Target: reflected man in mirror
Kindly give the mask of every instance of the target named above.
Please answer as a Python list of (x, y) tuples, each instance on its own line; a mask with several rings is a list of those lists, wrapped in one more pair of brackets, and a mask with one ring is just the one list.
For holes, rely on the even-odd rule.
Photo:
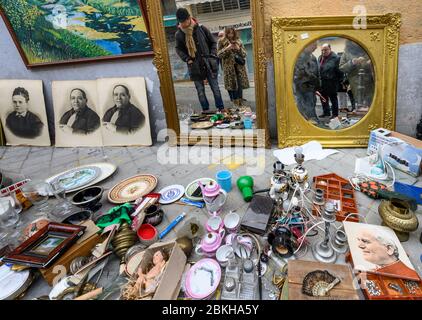
[(30, 99), (28, 91), (24, 87), (15, 88), (12, 94), (12, 101), (14, 110), (7, 116), (6, 121), (6, 127), (15, 135), (20, 138), (33, 139), (41, 135), (42, 130), (44, 125), (37, 115), (28, 110), (28, 103)]
[(106, 112), (103, 117), (104, 126), (108, 129), (114, 132), (124, 133), (128, 134), (133, 133), (141, 128), (145, 121), (145, 117), (143, 113), (134, 105), (130, 101), (131, 97), (129, 89), (124, 85), (118, 84), (113, 89), (113, 98), (115, 105), (108, 110)]
[(187, 9), (183, 8), (179, 8), (176, 13), (176, 17), (179, 23), (178, 30), (175, 35), (176, 41), (176, 51), (178, 55), (183, 61), (187, 63), (190, 79), (194, 82), (200, 103), (203, 111), (209, 110), (209, 103), (205, 93), (205, 86), (204, 81), (207, 80), (214, 95), (215, 105), (218, 110), (224, 109), (224, 105), (218, 83), (218, 69), (217, 44), (216, 40), (209, 30), (204, 26), (199, 24), (189, 13)]
[[(332, 51), (330, 44), (327, 43), (322, 45), (321, 52), (322, 53), (318, 60), (319, 66), (319, 70), (321, 82), (321, 102), (323, 109), (323, 114), (319, 117), (330, 117), (330, 119), (337, 118), (339, 114), (338, 101), (338, 97), (337, 92), (339, 88), (339, 82), (343, 79), (343, 75), (339, 68), (339, 64), (340, 60), (337, 54)], [(331, 100), (331, 112), (329, 103)]]
[(303, 50), (296, 63), (294, 75), (294, 88), (296, 101), (300, 111), (305, 118), (315, 124), (317, 124), (318, 120), (315, 108), (316, 106), (316, 93), (320, 86), (318, 61), (313, 53), (317, 48), (317, 43), (313, 42)]
[(370, 106), (371, 106), (375, 88), (374, 83), (374, 72), (371, 60), (367, 53), (358, 44), (353, 41), (347, 40), (346, 43), (345, 51), (342, 56), (340, 62), (340, 70), (348, 75), (347, 77), (350, 84), (351, 90), (356, 102), (357, 107), (357, 111), (367, 112)]
[(76, 88), (71, 91), (70, 96), (70, 101), (71, 109), (64, 113), (60, 120), (60, 125), (65, 131), (69, 131), (75, 134), (88, 134), (93, 132), (99, 128), (100, 124), (100, 119), (96, 112), (87, 106), (88, 101), (85, 90)]

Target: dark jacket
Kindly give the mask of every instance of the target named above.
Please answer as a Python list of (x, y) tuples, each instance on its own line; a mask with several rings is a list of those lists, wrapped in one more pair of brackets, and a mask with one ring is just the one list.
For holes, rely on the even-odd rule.
[[(82, 109), (77, 112), (76, 119), (72, 126), (72, 132), (78, 134), (87, 134), (93, 132), (99, 128), (100, 124), (100, 119), (98, 115), (93, 110), (86, 106)], [(75, 112), (73, 108), (66, 112), (61, 118), (59, 123), (62, 125), (66, 125), (71, 117)]]
[(342, 72), (339, 69), (339, 65), (340, 59), (336, 53), (332, 52), (331, 54), (321, 66), (322, 56), (319, 57), (318, 62), (319, 66), (321, 83), (322, 91), (328, 94), (334, 94), (338, 92), (339, 83), (343, 80), (344, 76)]
[(189, 60), (193, 60), (193, 64), (187, 65), (191, 81), (201, 81), (206, 79), (208, 74), (215, 78), (218, 72), (217, 44), (216, 40), (209, 30), (204, 26), (197, 24), (194, 27), (193, 36), (197, 50), (195, 59), (189, 56), (188, 50), (186, 45), (185, 34), (180, 28), (175, 34), (176, 42), (176, 52), (181, 59), (187, 63)]
[[(143, 125), (145, 121), (145, 117), (143, 113), (136, 107), (133, 104), (129, 103), (130, 104), (122, 109), (115, 123), (117, 132), (126, 133), (131, 133), (139, 129)], [(118, 111), (117, 106), (114, 106), (108, 110), (103, 117), (103, 122), (110, 122), (112, 118), (114, 113)]]
[(21, 138), (33, 139), (41, 135), (42, 129), (44, 125), (41, 121), (38, 116), (27, 110), (25, 117), (18, 116), (16, 112), (13, 112), (8, 115), (6, 119), (6, 125), (9, 130), (15, 135)]
[(299, 57), (295, 65), (294, 82), (296, 90), (302, 92), (314, 92), (320, 88), (319, 69), (317, 60), (315, 56), (311, 53), (303, 52)]

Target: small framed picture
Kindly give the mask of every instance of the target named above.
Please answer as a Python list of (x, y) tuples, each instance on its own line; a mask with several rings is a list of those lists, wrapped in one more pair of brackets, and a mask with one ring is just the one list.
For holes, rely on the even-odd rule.
[(3, 262), (30, 266), (33, 267), (44, 268), (48, 266), (62, 254), (78, 239), (82, 236), (86, 227), (84, 226), (72, 225), (50, 222), (24, 242), (14, 250), (3, 258)]

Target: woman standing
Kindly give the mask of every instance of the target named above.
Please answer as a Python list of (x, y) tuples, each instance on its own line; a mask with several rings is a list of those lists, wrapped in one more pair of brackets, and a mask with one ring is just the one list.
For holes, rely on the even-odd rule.
[(246, 67), (246, 51), (238, 35), (237, 31), (233, 28), (226, 28), (225, 31), (224, 36), (218, 43), (217, 55), (221, 59), (224, 73), (224, 81), (225, 87), (234, 103), (235, 107), (242, 107), (243, 95), (243, 89), (249, 88), (249, 82)]

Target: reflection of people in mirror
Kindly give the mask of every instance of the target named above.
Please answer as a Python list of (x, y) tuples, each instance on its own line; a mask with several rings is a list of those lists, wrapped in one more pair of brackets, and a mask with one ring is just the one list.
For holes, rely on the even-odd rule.
[(233, 102), (235, 107), (243, 107), (243, 89), (249, 88), (249, 81), (246, 68), (246, 51), (240, 39), (237, 31), (233, 28), (226, 28), (225, 30), (224, 37), (218, 41), (218, 46), (217, 53), (222, 62), (224, 77), (224, 81), (225, 87), (228, 92), (230, 97)]
[(315, 123), (318, 123), (318, 118), (315, 110), (317, 99), (316, 97), (317, 91), (320, 87), (319, 72), (318, 62), (313, 53), (317, 48), (317, 43), (314, 42), (307, 46), (299, 57), (295, 67), (294, 78), (295, 98), (300, 111), (305, 117), (306, 119)]
[(371, 106), (375, 88), (374, 83), (374, 71), (370, 57), (368, 55), (363, 48), (353, 41), (347, 40), (346, 42), (345, 51), (342, 56), (340, 62), (340, 70), (345, 73), (346, 73), (357, 108), (358, 111), (368, 111), (369, 107)]
[(25, 88), (19, 87), (15, 88), (12, 94), (12, 102), (14, 110), (10, 113), (8, 115), (6, 119), (6, 126), (12, 133), (18, 137), (22, 138), (33, 139), (41, 135), (42, 131), (44, 125), (38, 116), (28, 110), (29, 106), (28, 103), (30, 99), (28, 91)]
[(113, 89), (113, 98), (115, 105), (106, 111), (102, 119), (106, 128), (114, 132), (127, 133), (132, 133), (140, 129), (145, 121), (145, 117), (143, 113), (134, 105), (130, 101), (131, 97), (129, 89), (124, 85), (118, 84)]
[[(339, 114), (338, 101), (338, 97), (337, 92), (339, 88), (339, 82), (343, 79), (343, 75), (339, 68), (339, 58), (336, 53), (332, 51), (330, 44), (326, 43), (322, 45), (321, 52), (322, 53), (318, 60), (319, 66), (319, 70), (321, 82), (321, 102), (323, 109), (323, 114), (319, 117), (329, 117), (332, 119), (337, 118)], [(331, 102), (331, 111), (330, 106), (329, 102)]]
[(190, 79), (194, 82), (197, 92), (199, 101), (203, 110), (209, 110), (209, 103), (205, 91), (205, 80), (210, 86), (214, 96), (216, 108), (220, 110), (224, 109), (224, 104), (218, 84), (218, 69), (217, 44), (216, 40), (209, 30), (204, 26), (199, 24), (189, 13), (187, 9), (183, 8), (179, 8), (176, 13), (176, 17), (179, 23), (178, 30), (175, 35), (176, 41), (176, 51), (178, 55), (183, 61), (187, 63)]
[(375, 269), (370, 271), (375, 271), (379, 273), (404, 276), (406, 278), (411, 278), (418, 277), (416, 271), (408, 267), (400, 260), (399, 255), (398, 247), (388, 234), (384, 234), (382, 231), (378, 230), (375, 233), (365, 229), (360, 231), (359, 235), (357, 237), (358, 247), (362, 252), (363, 259), (372, 264), (376, 265)]
[(70, 101), (71, 109), (64, 113), (59, 122), (61, 128), (65, 131), (70, 132), (74, 134), (88, 134), (93, 132), (99, 128), (100, 124), (100, 119), (96, 112), (87, 106), (88, 100), (85, 91), (78, 88), (76, 88), (71, 91), (70, 96)]

